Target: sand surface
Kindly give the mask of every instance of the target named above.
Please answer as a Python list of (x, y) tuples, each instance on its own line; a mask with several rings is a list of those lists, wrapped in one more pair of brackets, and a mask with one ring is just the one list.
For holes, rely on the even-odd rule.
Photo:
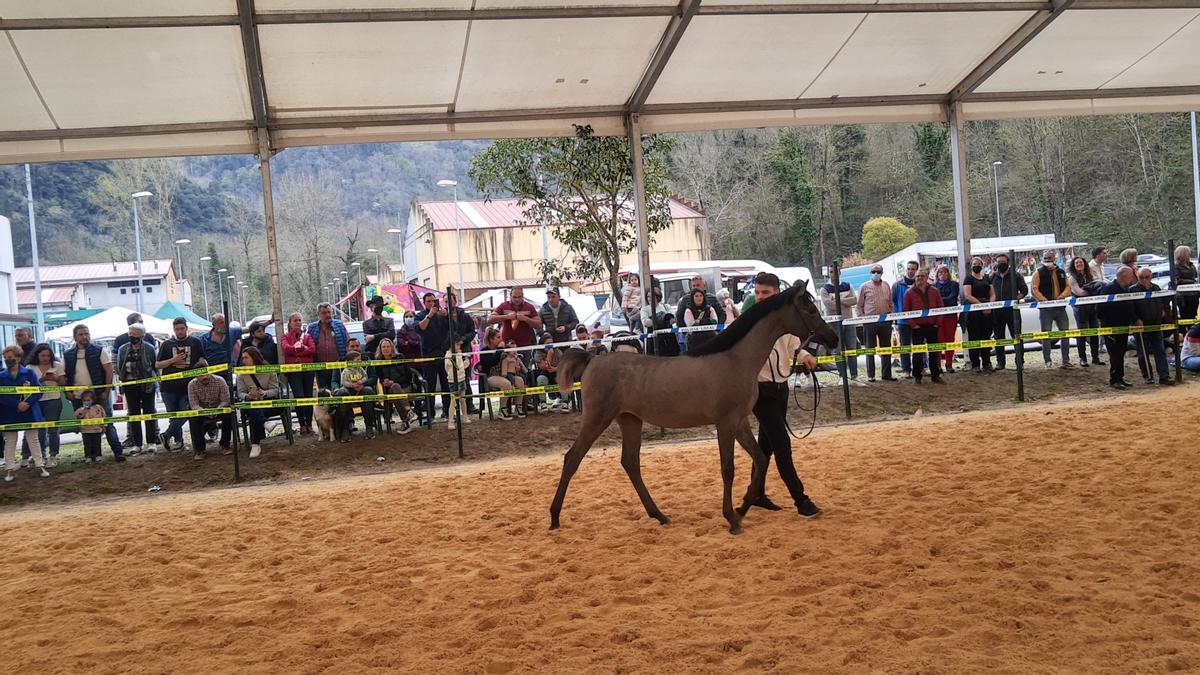
[[(730, 536), (721, 515), (718, 458), (712, 441), (652, 447), (643, 454), (646, 485), (673, 522), (664, 528), (645, 516), (613, 450), (595, 451), (585, 460), (567, 498), (561, 531), (549, 532), (547, 511), (561, 466), (554, 458), (516, 459), (381, 476), (347, 478), (126, 500), (89, 506), (43, 506), (0, 515), (0, 609), (9, 637), (2, 653), (7, 672), (503, 672), (526, 670), (569, 672), (888, 671), (1151, 672), (1200, 670), (1200, 525), (1194, 487), (1200, 480), (1196, 415), (1175, 412), (1190, 407), (1196, 392), (1191, 386), (1131, 399), (1118, 398), (1023, 409), (1020, 415), (986, 412), (819, 430), (796, 446), (799, 470), (825, 515), (807, 522), (790, 512), (751, 511), (741, 537)], [(744, 489), (749, 460), (739, 455), (737, 495)], [(767, 486), (778, 502), (788, 502), (774, 474)]]

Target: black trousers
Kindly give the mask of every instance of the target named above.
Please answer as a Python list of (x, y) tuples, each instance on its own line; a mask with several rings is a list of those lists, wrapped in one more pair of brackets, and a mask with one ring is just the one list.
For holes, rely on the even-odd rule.
[[(1007, 309), (997, 309), (992, 311), (992, 320), (994, 331), (993, 339), (1000, 340), (1019, 337), (1016, 332), (1014, 315), (1015, 309), (1009, 308)], [(996, 366), (1003, 369), (1006, 365), (1006, 347), (998, 345), (995, 349)]]
[(219, 444), (222, 449), (231, 447), (232, 434), (235, 423), (233, 414), (224, 414), (205, 417), (194, 417), (189, 419), (189, 429), (192, 442), (192, 452), (204, 452), (206, 448), (206, 442), (205, 423), (210, 420), (220, 420), (220, 437)]
[[(427, 385), (431, 391), (449, 392), (450, 388), (444, 360), (438, 357), (435, 361), (425, 363), (422, 368)], [(447, 417), (450, 413), (450, 394), (442, 395), (442, 415)], [(429, 408), (429, 418), (433, 420), (433, 397), (427, 397)]]
[(779, 475), (787, 487), (797, 508), (806, 498), (803, 484), (798, 476), (793, 463), (790, 440), (786, 425), (786, 415), (789, 391), (789, 386), (785, 383), (781, 384), (758, 382), (758, 396), (753, 412), (759, 424), (758, 442), (766, 456), (768, 469), (772, 455), (774, 455)]
[(1109, 357), (1110, 384), (1115, 384), (1124, 380), (1125, 357), (1128, 345), (1128, 335), (1106, 335), (1104, 338)]
[[(142, 386), (136, 385), (123, 389), (128, 415), (155, 413), (155, 392), (152, 387), (148, 392)], [(157, 420), (148, 420), (143, 423), (127, 423), (128, 434), (132, 441), (134, 446), (141, 446), (145, 444), (157, 444), (159, 435)], [(144, 427), (144, 436), (142, 431)]]
[[(913, 353), (912, 372), (915, 378), (920, 379), (922, 376), (926, 360), (928, 360), (931, 375), (934, 380), (940, 379), (941, 373), (940, 359), (938, 357), (940, 353), (936, 352), (931, 355), (924, 353)], [(913, 345), (938, 343), (938, 326), (914, 326), (910, 325), (913, 331)]]
[[(992, 317), (980, 311), (966, 313), (966, 323), (968, 340), (983, 340), (990, 339), (995, 332), (995, 327)], [(991, 367), (991, 354), (989, 348), (974, 348), (969, 350), (969, 360), (971, 367), (977, 369), (984, 365), (989, 368)]]

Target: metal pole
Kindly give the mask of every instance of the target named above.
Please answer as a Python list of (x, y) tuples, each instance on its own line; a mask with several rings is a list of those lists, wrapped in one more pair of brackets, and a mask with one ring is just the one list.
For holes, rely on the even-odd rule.
[[(1175, 327), (1171, 332), (1175, 339), (1175, 363), (1174, 376), (1177, 384), (1182, 382), (1182, 358), (1181, 351), (1186, 331), (1182, 330), (1179, 324), (1178, 303), (1180, 296), (1178, 294), (1169, 301), (1171, 316), (1171, 322)], [(1175, 289), (1179, 286), (1176, 274), (1176, 264), (1174, 252), (1175, 246), (1175, 240), (1171, 239), (1167, 242), (1170, 288)], [(1166, 336), (1162, 335), (1164, 340)]]
[(968, 197), (966, 140), (961, 103), (955, 103), (948, 106), (951, 136), (952, 169), (959, 279), (966, 279), (971, 253), (971, 234)]
[(1197, 112), (1191, 112), (1192, 155), (1194, 192), (1195, 222), (1197, 239), (1196, 240), (1198, 250), (1200, 250), (1200, 136), (1198, 136), (1197, 123)]
[[(216, 276), (217, 276), (219, 288), (219, 300), (218, 304), (223, 306), (225, 303), (225, 298), (223, 289), (223, 285), (222, 272), (218, 271)], [(211, 315), (205, 318), (211, 319)]]
[(177, 242), (175, 245), (177, 256), (177, 279), (181, 279), (183, 274), (183, 270), (180, 245)]
[(846, 418), (851, 420), (852, 416), (850, 397), (850, 388), (848, 382), (848, 364), (844, 355), (844, 325), (845, 317), (841, 317), (843, 309), (840, 293), (840, 265), (836, 260), (831, 267), (831, 281), (835, 291), (835, 299), (836, 311), (840, 318), (837, 323), (838, 327), (839, 345), (835, 353), (835, 359), (838, 355), (844, 357), (836, 361), (841, 380)]
[(1021, 315), (1017, 300), (1018, 294), (1017, 276), (1019, 271), (1015, 264), (1016, 259), (1014, 250), (1010, 250), (1008, 254), (1010, 265), (1010, 288), (1013, 301), (1013, 337), (1016, 341), (1014, 354), (1016, 365), (1018, 396), (1019, 401), (1025, 402), (1024, 371), (1024, 350), (1022, 337)]
[(996, 224), (997, 226), (997, 237), (1002, 238), (1001, 225), (1001, 216), (998, 183), (998, 170), (999, 164), (993, 162), (993, 179), (995, 195)]
[(453, 188), (453, 198), (454, 216), (456, 235), (456, 242), (458, 263), (459, 281), (459, 293), (465, 297), (465, 287), (463, 266), (461, 242), (461, 234), (459, 214), (459, 207), (457, 197), (457, 183)]
[[(455, 354), (454, 348), (458, 341), (455, 329), (454, 307), (451, 307), (450, 298), (452, 291), (451, 287), (447, 285), (447, 315), (449, 327), (449, 343), (454, 381), (459, 389), (454, 392), (451, 397), (451, 404), (455, 407), (453, 412), (447, 412), (448, 418), (452, 413), (456, 420), (456, 430), (458, 453), (459, 459), (464, 458), (464, 452), (462, 430), (463, 422), (461, 412), (464, 403), (462, 398), (463, 394), (461, 390), (465, 383), (465, 372), (460, 383), (459, 378), (458, 358)], [(454, 206), (457, 210), (457, 200)], [(432, 405), (430, 411), (432, 419)]]
[(131, 198), (133, 205), (133, 220), (135, 239), (136, 267), (137, 275), (137, 311), (144, 314), (144, 290), (142, 270), (142, 261), (140, 241), (140, 227), (138, 215), (137, 198)]
[[(635, 212), (637, 220), (637, 246), (642, 293), (650, 293), (652, 287), (648, 244), (649, 240), (646, 207), (644, 164), (640, 115), (635, 113), (626, 117), (626, 128), (631, 157), (631, 167)], [(649, 296), (653, 302), (653, 293)]]
[(29, 226), (31, 242), (31, 260), (34, 273), (37, 321), (37, 342), (45, 340), (45, 324), (44, 320), (39, 259), (39, 248), (36, 227), (35, 213), (32, 190), (31, 171), (30, 165), (25, 163), (25, 173), (27, 193), (27, 203)]
[(202, 279), (202, 283), (205, 305), (205, 316), (206, 318), (210, 317), (209, 302), (209, 297), (208, 297), (206, 281), (207, 273), (203, 268), (203, 262), (200, 270)]
[[(241, 482), (242, 478), (240, 472), (240, 460), (239, 456), (241, 435), (237, 421), (237, 412), (236, 410), (229, 414), (234, 423), (234, 427), (231, 431), (232, 449), (234, 468), (234, 482)], [(232, 360), (232, 333), (227, 333), (225, 343), (231, 370), (218, 375), (225, 380), (230, 391), (230, 401), (233, 402), (232, 369), (235, 365)], [(231, 309), (231, 303), (222, 301), (223, 312), (226, 317), (226, 325), (228, 328), (228, 319)], [(229, 379), (225, 379), (228, 374)]]

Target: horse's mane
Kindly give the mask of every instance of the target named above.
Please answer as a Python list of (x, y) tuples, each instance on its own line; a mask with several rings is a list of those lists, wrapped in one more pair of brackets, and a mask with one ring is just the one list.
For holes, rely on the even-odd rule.
[(756, 302), (750, 309), (712, 339), (697, 347), (686, 352), (687, 356), (695, 357), (723, 352), (730, 349), (750, 332), (756, 324), (772, 313), (789, 305), (795, 296), (808, 291), (802, 286), (796, 285), (761, 302)]

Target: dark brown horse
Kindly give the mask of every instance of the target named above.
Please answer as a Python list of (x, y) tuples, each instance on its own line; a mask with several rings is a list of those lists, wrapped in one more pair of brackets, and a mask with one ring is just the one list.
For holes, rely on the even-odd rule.
[[(551, 508), (551, 529), (559, 528), (559, 516), (570, 480), (593, 443), (615, 419), (620, 426), (623, 440), (622, 463), (648, 515), (665, 525), (670, 521), (656, 506), (642, 480), (640, 465), (641, 433), (643, 422), (674, 429), (712, 424), (716, 425), (724, 485), (723, 512), (734, 534), (740, 532), (741, 513), (748, 509), (752, 496), (763, 493), (767, 464), (753, 434), (748, 419), (757, 398), (757, 376), (779, 338), (788, 333), (832, 347), (837, 345), (837, 334), (825, 324), (811, 295), (801, 287), (795, 287), (756, 304), (717, 337), (683, 357), (662, 357), (614, 352), (594, 358), (583, 350), (568, 350), (559, 366), (558, 380), (567, 391), (578, 376), (582, 376), (583, 415), (579, 435), (565, 457), (562, 474)], [(754, 463), (750, 485), (739, 514), (732, 506), (735, 438), (750, 453)], [(787, 373), (791, 364), (775, 364)]]

